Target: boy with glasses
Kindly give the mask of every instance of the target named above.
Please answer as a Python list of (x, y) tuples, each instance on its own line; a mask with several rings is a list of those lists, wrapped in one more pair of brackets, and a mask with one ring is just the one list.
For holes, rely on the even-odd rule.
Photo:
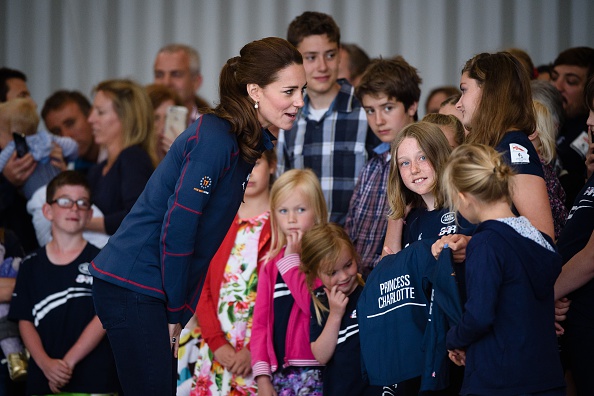
[(87, 242), (83, 237), (83, 230), (92, 215), (90, 189), (84, 176), (75, 171), (64, 171), (53, 179), (47, 186), (46, 202), (43, 206), (43, 214), (51, 223), (52, 239), (47, 245), (26, 257), (21, 264), (12, 298), (9, 318), (18, 322), (22, 338), (31, 356), (29, 363), (27, 386), (28, 394), (47, 394), (63, 392), (82, 394), (114, 394), (118, 389), (117, 376), (110, 347), (101, 324), (95, 313), (92, 295), (93, 278), (88, 269), (90, 261), (99, 253), (99, 249)]

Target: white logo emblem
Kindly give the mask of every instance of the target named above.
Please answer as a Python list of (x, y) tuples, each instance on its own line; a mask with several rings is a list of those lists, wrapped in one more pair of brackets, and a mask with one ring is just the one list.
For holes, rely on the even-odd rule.
[(517, 164), (525, 164), (530, 162), (528, 151), (525, 147), (516, 143), (509, 143), (510, 150), (511, 162)]
[(79, 264), (78, 268), (79, 272), (85, 275), (91, 275), (90, 271), (89, 270), (89, 265), (91, 265), (87, 262), (85, 263), (83, 263)]
[(455, 219), (455, 213), (453, 212), (448, 212), (441, 217), (441, 220), (442, 224), (448, 224), (454, 221)]

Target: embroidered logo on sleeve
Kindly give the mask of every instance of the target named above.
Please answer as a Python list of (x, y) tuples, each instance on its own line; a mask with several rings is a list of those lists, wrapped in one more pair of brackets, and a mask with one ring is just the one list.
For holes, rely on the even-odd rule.
[(513, 164), (526, 164), (530, 162), (528, 151), (525, 147), (519, 144), (515, 143), (509, 143), (510, 150), (511, 162)]
[(247, 175), (245, 182), (242, 183), (242, 188), (244, 192), (245, 192), (247, 185), (248, 185), (251, 173)]
[(196, 187), (193, 189), (196, 191), (205, 194), (209, 194), (210, 192), (209, 191), (212, 183), (212, 179), (208, 176), (203, 176), (201, 180), (200, 181), (200, 188)]

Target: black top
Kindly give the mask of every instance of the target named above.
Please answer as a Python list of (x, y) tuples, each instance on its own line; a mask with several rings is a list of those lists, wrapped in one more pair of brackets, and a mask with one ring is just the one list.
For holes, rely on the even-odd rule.
[[(584, 248), (588, 242), (594, 230), (594, 176), (591, 176), (578, 195), (568, 217), (567, 222), (557, 242), (558, 248), (564, 263), (568, 262), (573, 256)], [(582, 326), (594, 327), (594, 280), (591, 280), (568, 296), (572, 300), (570, 309), (567, 314), (567, 324)]]
[(424, 208), (415, 208), (410, 211), (405, 220), (405, 226), (403, 230), (403, 237), (402, 244), (404, 247), (418, 240), (427, 239), (431, 239), (436, 240), (446, 235), (455, 234), (472, 235), (476, 226), (470, 223), (459, 214), (450, 211), (446, 208), (429, 211)]
[[(348, 297), (348, 302), (341, 323), (336, 348), (333, 356), (323, 369), (323, 396), (336, 395), (363, 395), (367, 387), (362, 377), (361, 364), (361, 356), (357, 312), (357, 303), (363, 287), (359, 285)], [(310, 332), (310, 339), (313, 343), (321, 334), (327, 321), (328, 312), (322, 312), (322, 323), (318, 325), (314, 303), (312, 298), (311, 309)], [(325, 307), (329, 308), (328, 298), (322, 286), (313, 292)]]
[[(99, 249), (89, 243), (72, 263), (65, 265), (51, 264), (43, 247), (25, 258), (20, 267), (11, 303), (9, 318), (16, 321), (21, 320), (32, 322), (36, 328), (46, 352), (51, 358), (62, 358), (78, 339), (88, 324), (95, 316), (92, 294), (92, 285), (93, 279), (88, 270), (90, 261), (98, 254)], [(105, 336), (97, 347), (76, 365), (70, 382), (62, 388), (62, 392), (101, 393), (109, 393), (117, 390), (117, 374), (108, 340)], [(28, 394), (51, 394), (48, 381), (33, 359), (29, 359), (27, 390)]]
[(147, 182), (154, 170), (150, 157), (140, 146), (130, 146), (123, 150), (107, 173), (103, 177), (102, 172), (107, 162), (106, 160), (92, 167), (89, 171), (87, 176), (91, 189), (93, 202), (104, 214), (106, 234), (113, 235), (144, 189)]

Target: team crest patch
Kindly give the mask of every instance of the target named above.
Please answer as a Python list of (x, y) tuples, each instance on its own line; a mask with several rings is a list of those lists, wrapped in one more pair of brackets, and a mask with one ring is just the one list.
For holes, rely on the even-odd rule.
[(208, 176), (203, 176), (201, 180), (200, 181), (200, 188), (196, 187), (195, 186), (194, 190), (201, 193), (207, 194), (211, 193), (208, 191), (210, 188), (212, 183), (212, 179)]
[(83, 284), (92, 285), (93, 283), (93, 278), (91, 274), (90, 275), (89, 266), (90, 265), (87, 261), (86, 263), (82, 263), (78, 265), (79, 274), (77, 276), (75, 280), (75, 282), (79, 284)]
[(448, 224), (452, 223), (455, 219), (455, 213), (453, 212), (447, 212), (449, 213), (445, 213), (441, 218), (441, 223), (444, 224)]
[(513, 164), (526, 164), (530, 162), (528, 151), (525, 147), (519, 144), (515, 143), (510, 143), (509, 146), (510, 150), (511, 162)]
[(85, 263), (83, 263), (79, 264), (78, 269), (81, 274), (87, 275), (91, 275), (90, 271), (89, 270), (89, 265), (91, 265), (87, 262)]

